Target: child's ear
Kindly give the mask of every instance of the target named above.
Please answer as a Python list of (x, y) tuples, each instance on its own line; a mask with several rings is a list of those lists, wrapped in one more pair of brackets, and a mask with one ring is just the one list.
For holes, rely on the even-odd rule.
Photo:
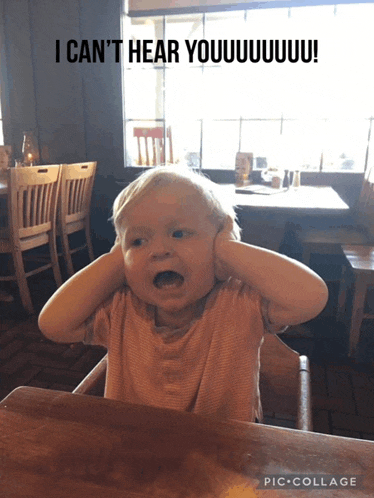
[(233, 230), (234, 226), (233, 221), (231, 217), (227, 216), (223, 222), (221, 223), (217, 233), (217, 237), (229, 240), (236, 240), (237, 238), (235, 235)]
[(229, 232), (231, 233), (233, 229), (233, 221), (231, 217), (230, 216), (226, 216), (225, 221), (224, 219), (222, 231)]
[(117, 232), (116, 237), (116, 238), (114, 242), (113, 246), (120, 245), (121, 245), (122, 241), (122, 238)]
[(218, 221), (217, 226), (217, 233), (219, 233), (225, 230), (228, 224), (228, 216), (225, 216), (225, 218)]
[(223, 231), (225, 224), (225, 222), (224, 221), (220, 221), (217, 225), (217, 233), (219, 233)]

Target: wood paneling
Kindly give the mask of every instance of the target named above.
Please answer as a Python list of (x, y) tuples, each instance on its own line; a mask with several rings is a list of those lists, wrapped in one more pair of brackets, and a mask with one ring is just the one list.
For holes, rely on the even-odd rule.
[[(81, 40), (108, 39), (120, 39), (120, 0), (110, 0), (104, 4), (98, 0), (36, 0), (32, 2), (25, 0), (4, 0), (3, 6), (4, 28), (4, 55), (7, 69), (10, 119), (6, 131), (7, 138), (11, 140), (16, 156), (21, 154), (23, 130), (33, 129), (38, 137), (40, 149), (47, 144), (49, 152), (48, 162), (74, 162), (97, 158), (102, 174), (109, 175), (115, 172), (120, 178), (123, 168), (122, 99), (120, 64), (115, 62), (113, 57), (106, 57), (104, 63), (67, 62), (66, 45), (69, 40), (76, 40), (80, 47)], [(60, 63), (56, 62), (56, 40), (60, 40), (61, 52)]]

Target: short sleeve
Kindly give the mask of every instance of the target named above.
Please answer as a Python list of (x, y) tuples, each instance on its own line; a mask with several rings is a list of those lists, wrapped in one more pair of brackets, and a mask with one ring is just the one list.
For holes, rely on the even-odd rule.
[(284, 326), (280, 326), (278, 325), (272, 324), (269, 318), (268, 310), (269, 306), (269, 301), (263, 298), (262, 297), (261, 305), (261, 309), (262, 315), (265, 331), (266, 332), (273, 334), (277, 334), (282, 333), (286, 331), (288, 327), (288, 325)]
[(85, 329), (83, 343), (89, 345), (98, 345), (108, 347), (110, 331), (112, 327), (113, 317), (116, 309), (124, 309), (125, 292), (118, 291), (100, 305), (94, 313), (94, 314), (87, 319), (84, 324)]

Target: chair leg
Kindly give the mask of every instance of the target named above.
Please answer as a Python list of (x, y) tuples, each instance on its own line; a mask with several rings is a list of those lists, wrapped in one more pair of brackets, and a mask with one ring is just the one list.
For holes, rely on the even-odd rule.
[(365, 280), (357, 276), (355, 286), (353, 303), (352, 310), (352, 316), (350, 329), (349, 334), (349, 358), (354, 354), (359, 340), (360, 334), (360, 330), (364, 314), (364, 307), (367, 288), (367, 284)]
[(303, 248), (302, 257), (302, 261), (306, 266), (310, 266), (311, 249), (311, 247), (309, 246), (307, 246)]
[(90, 261), (94, 261), (95, 257), (94, 258), (94, 253), (91, 239), (90, 228), (89, 224), (86, 224), (85, 227), (85, 234), (88, 252), (90, 260)]
[(70, 251), (68, 236), (66, 233), (62, 233), (61, 236), (61, 241), (64, 259), (69, 277), (70, 277), (74, 274), (74, 270), (71, 256)]
[(54, 277), (57, 287), (61, 286), (62, 284), (62, 279), (60, 271), (59, 263), (58, 258), (56, 241), (56, 237), (54, 233), (50, 233), (49, 236), (49, 245), (50, 255)]
[(29, 314), (33, 314), (34, 310), (28, 285), (23, 262), (22, 253), (20, 250), (16, 250), (12, 253), (13, 259), (15, 272), (17, 283), (19, 290), (22, 303), (25, 309)]
[(343, 322), (345, 318), (346, 302), (347, 297), (348, 281), (348, 270), (347, 265), (343, 265), (341, 279), (339, 289), (338, 304), (337, 315), (337, 320)]

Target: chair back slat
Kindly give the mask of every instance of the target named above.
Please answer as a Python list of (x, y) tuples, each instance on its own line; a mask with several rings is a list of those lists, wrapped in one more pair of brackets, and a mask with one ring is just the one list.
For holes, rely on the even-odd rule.
[(80, 200), (80, 189), (81, 179), (77, 179), (74, 183), (74, 193), (73, 208), (72, 213), (76, 213), (81, 211), (81, 208), (79, 200)]
[(79, 180), (77, 183), (77, 187), (76, 202), (77, 202), (76, 206), (76, 210), (79, 212), (81, 212), (84, 208), (83, 201), (84, 183), (84, 179), (79, 179)]
[(38, 225), (42, 223), (44, 209), (43, 208), (43, 202), (42, 189), (43, 185), (39, 185), (35, 190), (35, 207), (34, 220), (33, 225)]
[(44, 214), (44, 221), (48, 220), (49, 213), (52, 211), (52, 205), (54, 210), (55, 208), (52, 203), (54, 202), (54, 192), (53, 185), (51, 184), (46, 186), (47, 190), (46, 198), (47, 200), (44, 206), (45, 211)]
[[(66, 180), (66, 182), (62, 181), (61, 194), (61, 195), (60, 199), (62, 203), (64, 200), (64, 205), (66, 210), (66, 214), (70, 212), (71, 208), (70, 208), (72, 200), (72, 193), (73, 183)], [(64, 171), (63, 174), (64, 176)]]
[(50, 185), (44, 185), (43, 187), (42, 194), (45, 199), (46, 197), (46, 201), (43, 205), (41, 209), (42, 215), (42, 220), (44, 223), (47, 219), (48, 213), (50, 209), (51, 198), (52, 186)]
[(38, 221), (36, 221), (40, 218), (39, 207), (39, 186), (34, 186), (36, 187), (32, 189), (31, 196), (31, 226), (35, 226), (38, 225)]
[(82, 179), (79, 179), (76, 184), (75, 203), (75, 210), (76, 212), (80, 212), (82, 209), (81, 197)]
[[(153, 160), (153, 164), (157, 164), (157, 159), (156, 144), (156, 139), (154, 138), (152, 138), (152, 144)], [(161, 143), (160, 146), (162, 147)]]
[(87, 205), (87, 196), (85, 195), (90, 186), (89, 183), (88, 179), (85, 178), (80, 180), (79, 205), (79, 210), (81, 211), (85, 211), (90, 208)]
[(44, 185), (39, 185), (41, 186), (38, 186), (37, 194), (38, 198), (38, 203), (36, 224), (40, 225), (43, 222), (44, 216), (43, 196), (44, 192)]
[(31, 186), (28, 186), (24, 193), (23, 200), (24, 198), (25, 204), (23, 209), (23, 213), (24, 215), (23, 220), (20, 220), (21, 223), (23, 227), (30, 227), (31, 225), (31, 214), (32, 204), (31, 202), (32, 190)]
[(77, 179), (74, 183), (74, 192), (73, 207), (73, 211), (71, 212), (75, 213), (80, 211), (79, 200), (79, 193), (80, 179)]
[(45, 222), (47, 218), (47, 213), (49, 212), (50, 208), (50, 195), (51, 187), (48, 185), (43, 185), (42, 188), (42, 196), (48, 200), (43, 204), (42, 204), (40, 212), (42, 217), (40, 221)]
[(76, 181), (74, 180), (69, 180), (68, 183), (69, 194), (68, 213), (70, 214), (75, 212), (75, 199)]

